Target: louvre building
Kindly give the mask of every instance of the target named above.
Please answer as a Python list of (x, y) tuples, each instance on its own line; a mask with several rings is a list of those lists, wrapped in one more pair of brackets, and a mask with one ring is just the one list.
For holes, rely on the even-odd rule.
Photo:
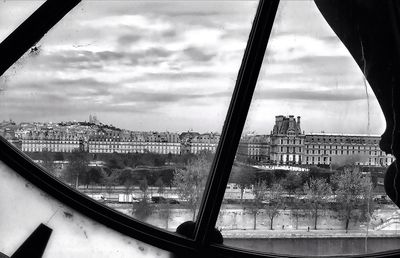
[[(243, 156), (245, 154), (252, 160), (269, 164), (294, 165), (329, 165), (333, 163), (337, 163), (346, 162), (346, 160), (353, 160), (357, 165), (374, 166), (381, 166), (385, 167), (391, 164), (394, 160), (393, 155), (387, 155), (379, 149), (380, 136), (376, 135), (350, 134), (320, 133), (305, 133), (301, 131), (300, 122), (300, 117), (295, 118), (291, 115), (287, 117), (280, 115), (276, 116), (275, 123), (270, 135), (244, 137), (239, 148), (238, 154)], [(259, 141), (262, 137), (263, 141)]]

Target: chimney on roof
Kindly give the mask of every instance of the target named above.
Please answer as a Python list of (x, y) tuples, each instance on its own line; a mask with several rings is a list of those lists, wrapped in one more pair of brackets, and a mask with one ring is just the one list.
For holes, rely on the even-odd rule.
[[(296, 122), (297, 127), (296, 125), (298, 133), (301, 134), (300, 117), (301, 118), (300, 116), (297, 116), (297, 124)], [(303, 133), (304, 135), (304, 132)]]
[(293, 115), (289, 115), (288, 122), (288, 129), (295, 129), (296, 125), (296, 121)]
[(279, 116), (275, 116), (275, 121), (274, 130), (273, 128), (274, 133), (278, 133), (280, 129), (281, 128), (283, 123), (284, 117), (283, 115), (277, 115)]

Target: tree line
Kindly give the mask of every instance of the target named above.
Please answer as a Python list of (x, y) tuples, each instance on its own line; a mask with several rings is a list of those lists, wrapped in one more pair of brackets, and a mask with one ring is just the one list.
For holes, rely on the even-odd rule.
[[(322, 210), (330, 209), (336, 211), (345, 222), (345, 229), (348, 230), (351, 219), (368, 220), (375, 207), (372, 201), (372, 191), (377, 182), (376, 174), (372, 173), (372, 177), (363, 176), (358, 167), (346, 164), (333, 170), (313, 167), (306, 172), (290, 172), (283, 170), (262, 171), (251, 167), (235, 164), (232, 169), (229, 182), (237, 185), (241, 192), (240, 201), (243, 205), (243, 197), (244, 189), (251, 188), (254, 196), (250, 209), (254, 217), (254, 229), (256, 229), (257, 216), (264, 211), (270, 222), (270, 229), (273, 229), (274, 220), (287, 205), (290, 210), (291, 214), (296, 220), (296, 229), (300, 215), (307, 213), (314, 219), (313, 228), (317, 230), (318, 220)], [(43, 160), (42, 165), (50, 171), (54, 171), (54, 160), (68, 160), (68, 165), (59, 176), (65, 181), (76, 187), (80, 185), (103, 185), (111, 190), (113, 186), (125, 186), (126, 192), (131, 192), (133, 186), (139, 186), (144, 195), (140, 203), (135, 205), (134, 212), (138, 218), (143, 218), (151, 214), (147, 192), (148, 186), (157, 186), (161, 194), (166, 187), (176, 187), (177, 192), (193, 214), (193, 220), (195, 220), (213, 158), (213, 154), (209, 152), (203, 152), (197, 155), (190, 154), (184, 155), (164, 155), (151, 153), (135, 154), (91, 154), (84, 152), (76, 151), (71, 153), (52, 153), (48, 152), (30, 153), (31, 158)], [(89, 161), (104, 160), (106, 165), (102, 167), (88, 167)], [(169, 204), (163, 204), (163, 212), (169, 213)], [(293, 197), (288, 200), (285, 196)]]
[[(80, 185), (104, 185), (109, 186), (124, 185), (128, 186), (139, 185), (139, 181), (146, 180), (150, 186), (157, 186), (161, 184), (164, 186), (172, 186), (173, 179), (173, 175), (175, 168), (184, 167), (192, 159), (197, 156), (193, 154), (176, 155), (172, 154), (138, 153), (131, 153), (125, 154), (115, 153), (93, 154), (76, 150), (70, 153), (54, 152), (45, 151), (26, 153), (34, 160), (40, 160), (42, 165), (48, 172), (52, 173), (61, 178), (66, 182), (76, 187)], [(89, 166), (89, 162), (100, 161), (105, 163), (101, 166)], [(66, 167), (62, 171), (57, 167), (61, 166), (57, 162), (67, 161)]]
[(307, 172), (287, 172), (275, 171), (263, 172), (261, 176), (259, 171), (249, 170), (239, 167), (233, 168), (231, 175), (230, 182), (237, 184), (241, 191), (241, 203), (243, 199), (243, 192), (245, 188), (252, 188), (252, 192), (254, 196), (250, 209), (253, 214), (254, 224), (253, 228), (256, 229), (256, 225), (257, 215), (264, 211), (270, 222), (270, 229), (273, 230), (273, 221), (284, 209), (288, 208), (296, 222), (296, 230), (298, 226), (299, 217), (304, 214), (309, 214), (313, 219), (313, 228), (317, 230), (318, 219), (322, 211), (329, 210), (336, 211), (345, 223), (345, 228), (347, 232), (351, 220), (368, 221), (374, 210), (375, 206), (372, 193), (374, 186), (370, 176), (365, 176), (357, 166), (344, 166), (333, 171), (326, 171), (317, 168), (311, 169)]

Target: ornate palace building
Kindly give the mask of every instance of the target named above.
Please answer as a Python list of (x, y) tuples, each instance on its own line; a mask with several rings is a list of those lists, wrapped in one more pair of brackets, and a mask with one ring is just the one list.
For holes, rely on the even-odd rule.
[(300, 117), (297, 117), (297, 121), (293, 116), (286, 117), (279, 115), (281, 116), (276, 116), (275, 124), (271, 133), (271, 146), (270, 159), (271, 163), (276, 164), (302, 164), (303, 160), (304, 145), (305, 135), (301, 132), (300, 121)]
[[(266, 164), (287, 165), (321, 165), (342, 164), (348, 162), (366, 166), (380, 166), (385, 167), (391, 164), (394, 160), (393, 155), (387, 155), (379, 149), (380, 136), (374, 135), (352, 134), (316, 133), (310, 133), (306, 134), (301, 131), (300, 122), (300, 117), (295, 118), (291, 115), (287, 117), (281, 115), (276, 117), (274, 126), (269, 136), (270, 142), (264, 140), (263, 145), (251, 145), (250, 142), (251, 137), (243, 137), (238, 150), (238, 156), (246, 155), (251, 158)], [(268, 135), (264, 135), (263, 139), (268, 139)], [(269, 149), (265, 147), (265, 145), (269, 145)]]

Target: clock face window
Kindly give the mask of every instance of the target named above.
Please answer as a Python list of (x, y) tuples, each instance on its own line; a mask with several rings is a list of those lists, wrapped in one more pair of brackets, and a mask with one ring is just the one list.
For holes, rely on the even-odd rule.
[(221, 1), (214, 2), (194, 1), (187, 2), (103, 1), (86, 1), (79, 4), (58, 23), (10, 69), (1, 77), (0, 133), (49, 173), (89, 197), (131, 217), (171, 231), (186, 220), (196, 220), (198, 210), (209, 172), (220, 138), (222, 128), (241, 61), (258, 3), (254, 1), (240, 1), (232, 3)]
[[(209, 208), (211, 190), (222, 174), (223, 154), (214, 159), (218, 148), (230, 146), (226, 141), (220, 146), (224, 125), (229, 115), (244, 117), (242, 113), (227, 113), (257, 6), (258, 1), (83, 1), (58, 22), (41, 40), (30, 48), (0, 79), (0, 136), (15, 146), (49, 174), (90, 198), (129, 217), (172, 232), (185, 221), (196, 221), (201, 225), (206, 225), (200, 206), (204, 194), (203, 212)], [(226, 246), (271, 253), (299, 255), (338, 255), (365, 254), (396, 249), (399, 243), (397, 231), (398, 209), (385, 194), (383, 187), (384, 172), (395, 159), (379, 149), (379, 141), (385, 124), (380, 107), (361, 70), (312, 2), (300, 1), (282, 1), (279, 6), (252, 101), (239, 145), (225, 153), (236, 154), (216, 224)], [(0, 15), (0, 40), (4, 38), (43, 2), (0, 2), (0, 13), (10, 11), (15, 15)], [(199, 228), (191, 242), (203, 237)], [(215, 168), (210, 181), (209, 176), (213, 163)], [(243, 105), (231, 102), (231, 108)], [(238, 82), (237, 93), (244, 86)]]

